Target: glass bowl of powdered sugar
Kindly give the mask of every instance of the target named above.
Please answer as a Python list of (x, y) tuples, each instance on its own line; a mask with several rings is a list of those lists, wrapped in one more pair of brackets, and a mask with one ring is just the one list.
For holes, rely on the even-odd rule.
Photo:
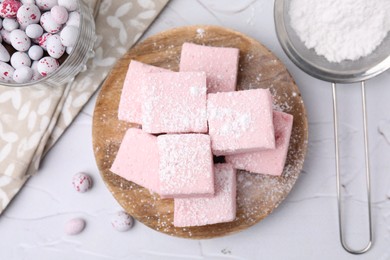
[(347, 83), (361, 81), (376, 76), (390, 67), (390, 0), (378, 0), (374, 1), (366, 0), (341, 1), (325, 0), (321, 1), (305, 0), (275, 0), (275, 24), (278, 37), (283, 49), (292, 61), (303, 70), (313, 76), (330, 82)]

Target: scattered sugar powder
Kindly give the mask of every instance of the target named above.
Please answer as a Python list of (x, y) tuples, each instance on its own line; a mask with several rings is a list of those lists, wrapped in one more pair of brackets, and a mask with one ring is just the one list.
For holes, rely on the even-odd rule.
[(308, 49), (313, 48), (318, 55), (323, 55), (329, 62), (340, 62), (344, 60), (355, 60), (368, 55), (374, 51), (382, 42), (390, 30), (390, 0), (323, 0), (319, 1), (307, 0), (292, 0), (290, 6), (289, 13), (292, 27)]

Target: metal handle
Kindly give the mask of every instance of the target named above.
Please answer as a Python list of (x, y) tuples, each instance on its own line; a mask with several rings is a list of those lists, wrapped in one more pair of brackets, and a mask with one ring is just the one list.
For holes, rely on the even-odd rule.
[(371, 248), (373, 241), (372, 219), (371, 216), (371, 195), (370, 172), (368, 144), (367, 116), (366, 109), (365, 86), (365, 81), (361, 81), (362, 103), (363, 122), (364, 136), (365, 163), (367, 196), (368, 210), (369, 232), (369, 242), (363, 249), (357, 250), (352, 249), (346, 244), (343, 233), (342, 209), (341, 196), (341, 185), (340, 181), (339, 160), (338, 126), (337, 105), (336, 84), (332, 82), (333, 104), (334, 130), (335, 149), (336, 167), (337, 196), (338, 204), (338, 211), (339, 227), (340, 241), (344, 249), (348, 252), (352, 254), (362, 254), (366, 252)]

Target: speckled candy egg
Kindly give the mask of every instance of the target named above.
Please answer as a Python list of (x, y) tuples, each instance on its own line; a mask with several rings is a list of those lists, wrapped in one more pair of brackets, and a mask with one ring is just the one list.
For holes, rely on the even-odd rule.
[(75, 218), (68, 221), (65, 226), (65, 234), (70, 235), (76, 235), (80, 233), (85, 229), (86, 223), (84, 219), (80, 218)]
[(13, 78), (13, 74), (15, 69), (8, 64), (0, 61), (0, 80), (3, 81), (8, 82), (12, 80)]
[(37, 67), (38, 71), (42, 76), (46, 76), (49, 75), (55, 71), (59, 66), (59, 64), (57, 60), (51, 57), (47, 56), (39, 60)]
[(48, 37), (49, 37), (53, 34), (48, 33), (44, 33), (41, 37), (38, 38), (38, 42), (39, 46), (40, 46), (45, 50), (47, 50), (47, 41)]
[(57, 0), (37, 0), (34, 2), (36, 2), (35, 4), (40, 8), (38, 9), (45, 11), (49, 10), (56, 5), (57, 5)]
[(27, 51), (31, 45), (31, 41), (30, 39), (23, 30), (17, 29), (10, 32), (10, 41), (12, 46), (18, 51)]
[(119, 211), (112, 217), (111, 222), (112, 226), (118, 231), (123, 232), (129, 230), (133, 225), (133, 219), (130, 215), (123, 211)]
[(19, 24), (17, 20), (14, 18), (4, 18), (2, 24), (4, 29), (10, 32), (11, 31), (19, 28)]
[(22, 66), (31, 66), (31, 61), (27, 53), (23, 52), (14, 52), (16, 53), (12, 54), (10, 61), (11, 65), (16, 69)]
[(10, 55), (6, 48), (3, 46), (4, 45), (0, 43), (0, 61), (7, 62), (10, 60)]
[(60, 35), (61, 41), (63, 45), (67, 47), (71, 47), (74, 46), (77, 40), (78, 34), (79, 31), (77, 27), (73, 26), (65, 26), (61, 32)]
[(56, 33), (60, 31), (61, 27), (61, 25), (55, 22), (55, 21), (52, 16), (51, 12), (46, 12), (41, 15), (40, 23), (42, 27), (46, 32), (51, 33)]
[(16, 69), (15, 70), (13, 74), (13, 80), (17, 83), (26, 83), (31, 81), (33, 75), (33, 71), (30, 67), (24, 66), (22, 66)]
[(41, 59), (43, 56), (43, 51), (42, 47), (41, 47), (37, 45), (33, 45), (33, 47), (32, 45), (28, 51), (28, 56), (29, 56), (31, 60), (37, 61)]
[(64, 53), (65, 51), (65, 47), (66, 46), (62, 45), (61, 40), (59, 35), (53, 35), (47, 38), (47, 51), (50, 56), (57, 59), (61, 57)]
[(58, 0), (58, 5), (61, 6), (65, 7), (69, 12), (74, 11), (78, 8), (78, 4), (77, 0)]
[(72, 181), (73, 186), (76, 191), (83, 193), (89, 190), (92, 186), (92, 179), (88, 174), (80, 172), (74, 175)]
[(8, 44), (11, 44), (10, 39), (10, 32), (4, 29), (2, 29), (0, 30), (0, 34), (1, 36), (3, 41)]
[(31, 24), (27, 26), (25, 30), (27, 36), (33, 39), (35, 39), (41, 36), (42, 36), (43, 32), (43, 28), (38, 24)]
[(19, 9), (17, 13), (17, 19), (22, 29), (23, 28), (24, 28), (31, 24), (35, 24), (40, 22), (41, 13), (39, 9), (36, 5), (32, 4), (23, 4)]
[(3, 0), (0, 4), (0, 17), (5, 18), (15, 18), (18, 10), (22, 4), (21, 3), (20, 1), (16, 0)]
[(71, 12), (70, 11), (68, 18), (68, 22), (67, 20), (66, 25), (69, 25), (73, 26), (78, 27), (80, 26), (80, 16), (79, 12), (75, 11)]
[(60, 24), (64, 24), (67, 22), (68, 18), (68, 12), (66, 8), (62, 6), (55, 6), (51, 9), (50, 13), (51, 11), (52, 16), (56, 23)]

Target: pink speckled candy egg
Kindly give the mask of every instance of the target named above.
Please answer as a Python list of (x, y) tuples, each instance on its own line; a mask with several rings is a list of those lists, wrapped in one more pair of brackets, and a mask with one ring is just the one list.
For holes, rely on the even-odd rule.
[(16, 69), (15, 70), (13, 74), (13, 80), (17, 83), (26, 83), (31, 81), (33, 75), (33, 71), (30, 67), (24, 66), (22, 66)]
[(69, 25), (73, 26), (78, 27), (80, 26), (80, 13), (76, 11), (72, 11), (74, 12), (70, 12), (68, 18), (68, 22), (67, 20), (66, 25), (71, 26)]
[(72, 182), (74, 189), (79, 192), (83, 193), (89, 190), (92, 186), (92, 179), (88, 174), (81, 172), (80, 173), (76, 173), (73, 177)]
[(3, 81), (8, 82), (12, 80), (13, 78), (13, 74), (15, 69), (8, 64), (0, 61), (0, 80)]
[(49, 75), (55, 71), (59, 66), (59, 62), (55, 59), (49, 56), (46, 56), (39, 60), (37, 67), (38, 71), (42, 76), (46, 76)]
[(71, 47), (75, 45), (76, 44), (79, 31), (79, 29), (78, 28), (74, 26), (69, 25), (64, 27), (60, 34), (61, 41), (63, 45), (67, 47)]
[(27, 53), (23, 52), (15, 52), (11, 57), (10, 62), (13, 68), (17, 69), (18, 68), (22, 66), (31, 66), (31, 61)]
[(4, 45), (0, 43), (0, 61), (7, 62), (10, 60), (10, 55), (6, 48), (3, 46)]
[(55, 22), (55, 21), (52, 16), (51, 12), (46, 12), (41, 15), (40, 23), (42, 27), (46, 32), (51, 33), (56, 33), (60, 31), (61, 27), (61, 25)]
[(39, 46), (40, 46), (45, 50), (47, 50), (47, 41), (48, 37), (49, 37), (53, 34), (48, 33), (44, 33), (41, 37), (38, 38), (38, 42)]
[(43, 32), (43, 28), (38, 24), (31, 24), (27, 26), (25, 30), (27, 36), (31, 38), (31, 39), (35, 39), (41, 36), (42, 36)]
[(65, 225), (65, 234), (70, 235), (76, 235), (80, 233), (85, 229), (86, 223), (84, 219), (80, 218), (76, 218), (69, 220)]
[(123, 232), (129, 230), (133, 225), (133, 219), (130, 215), (123, 211), (119, 211), (112, 217), (111, 222), (112, 226), (118, 231)]
[(14, 18), (4, 18), (2, 24), (4, 29), (10, 32), (11, 31), (12, 31), (19, 28), (19, 24), (17, 20)]
[(18, 51), (27, 51), (31, 45), (31, 41), (30, 39), (23, 30), (17, 29), (10, 32), (10, 41), (12, 46)]
[(32, 66), (31, 64), (31, 68), (33, 71), (32, 81), (35, 81), (41, 79), (43, 77), (38, 71), (38, 67), (37, 69), (38, 63), (38, 61), (33, 61)]
[(3, 0), (0, 4), (0, 17), (5, 18), (15, 18), (18, 10), (22, 4), (21, 3), (20, 1), (16, 0)]
[(65, 51), (65, 47), (66, 46), (62, 45), (61, 40), (59, 35), (55, 34), (47, 38), (47, 51), (50, 56), (57, 59), (61, 57), (64, 53)]
[(43, 51), (42, 47), (41, 47), (37, 45), (33, 45), (33, 47), (32, 45), (28, 51), (28, 56), (29, 56), (31, 60), (37, 61), (43, 57)]
[(55, 6), (56, 4), (57, 6), (57, 0), (36, 0), (35, 3), (38, 7), (41, 10), (45, 11), (49, 10)]
[(58, 5), (61, 6), (65, 7), (69, 12), (74, 11), (78, 8), (78, 4), (77, 0), (58, 0)]
[(10, 39), (10, 32), (6, 30), (4, 28), (0, 30), (0, 34), (2, 38), (3, 41), (8, 44), (11, 44)]
[(54, 6), (50, 11), (55, 22), (59, 24), (64, 24), (67, 22), (68, 18), (68, 12), (66, 8), (62, 6)]
[(39, 23), (41, 15), (41, 13), (39, 9), (36, 5), (32, 4), (23, 4), (19, 9), (17, 13), (17, 19), (21, 27), (24, 28), (31, 24), (35, 24)]

